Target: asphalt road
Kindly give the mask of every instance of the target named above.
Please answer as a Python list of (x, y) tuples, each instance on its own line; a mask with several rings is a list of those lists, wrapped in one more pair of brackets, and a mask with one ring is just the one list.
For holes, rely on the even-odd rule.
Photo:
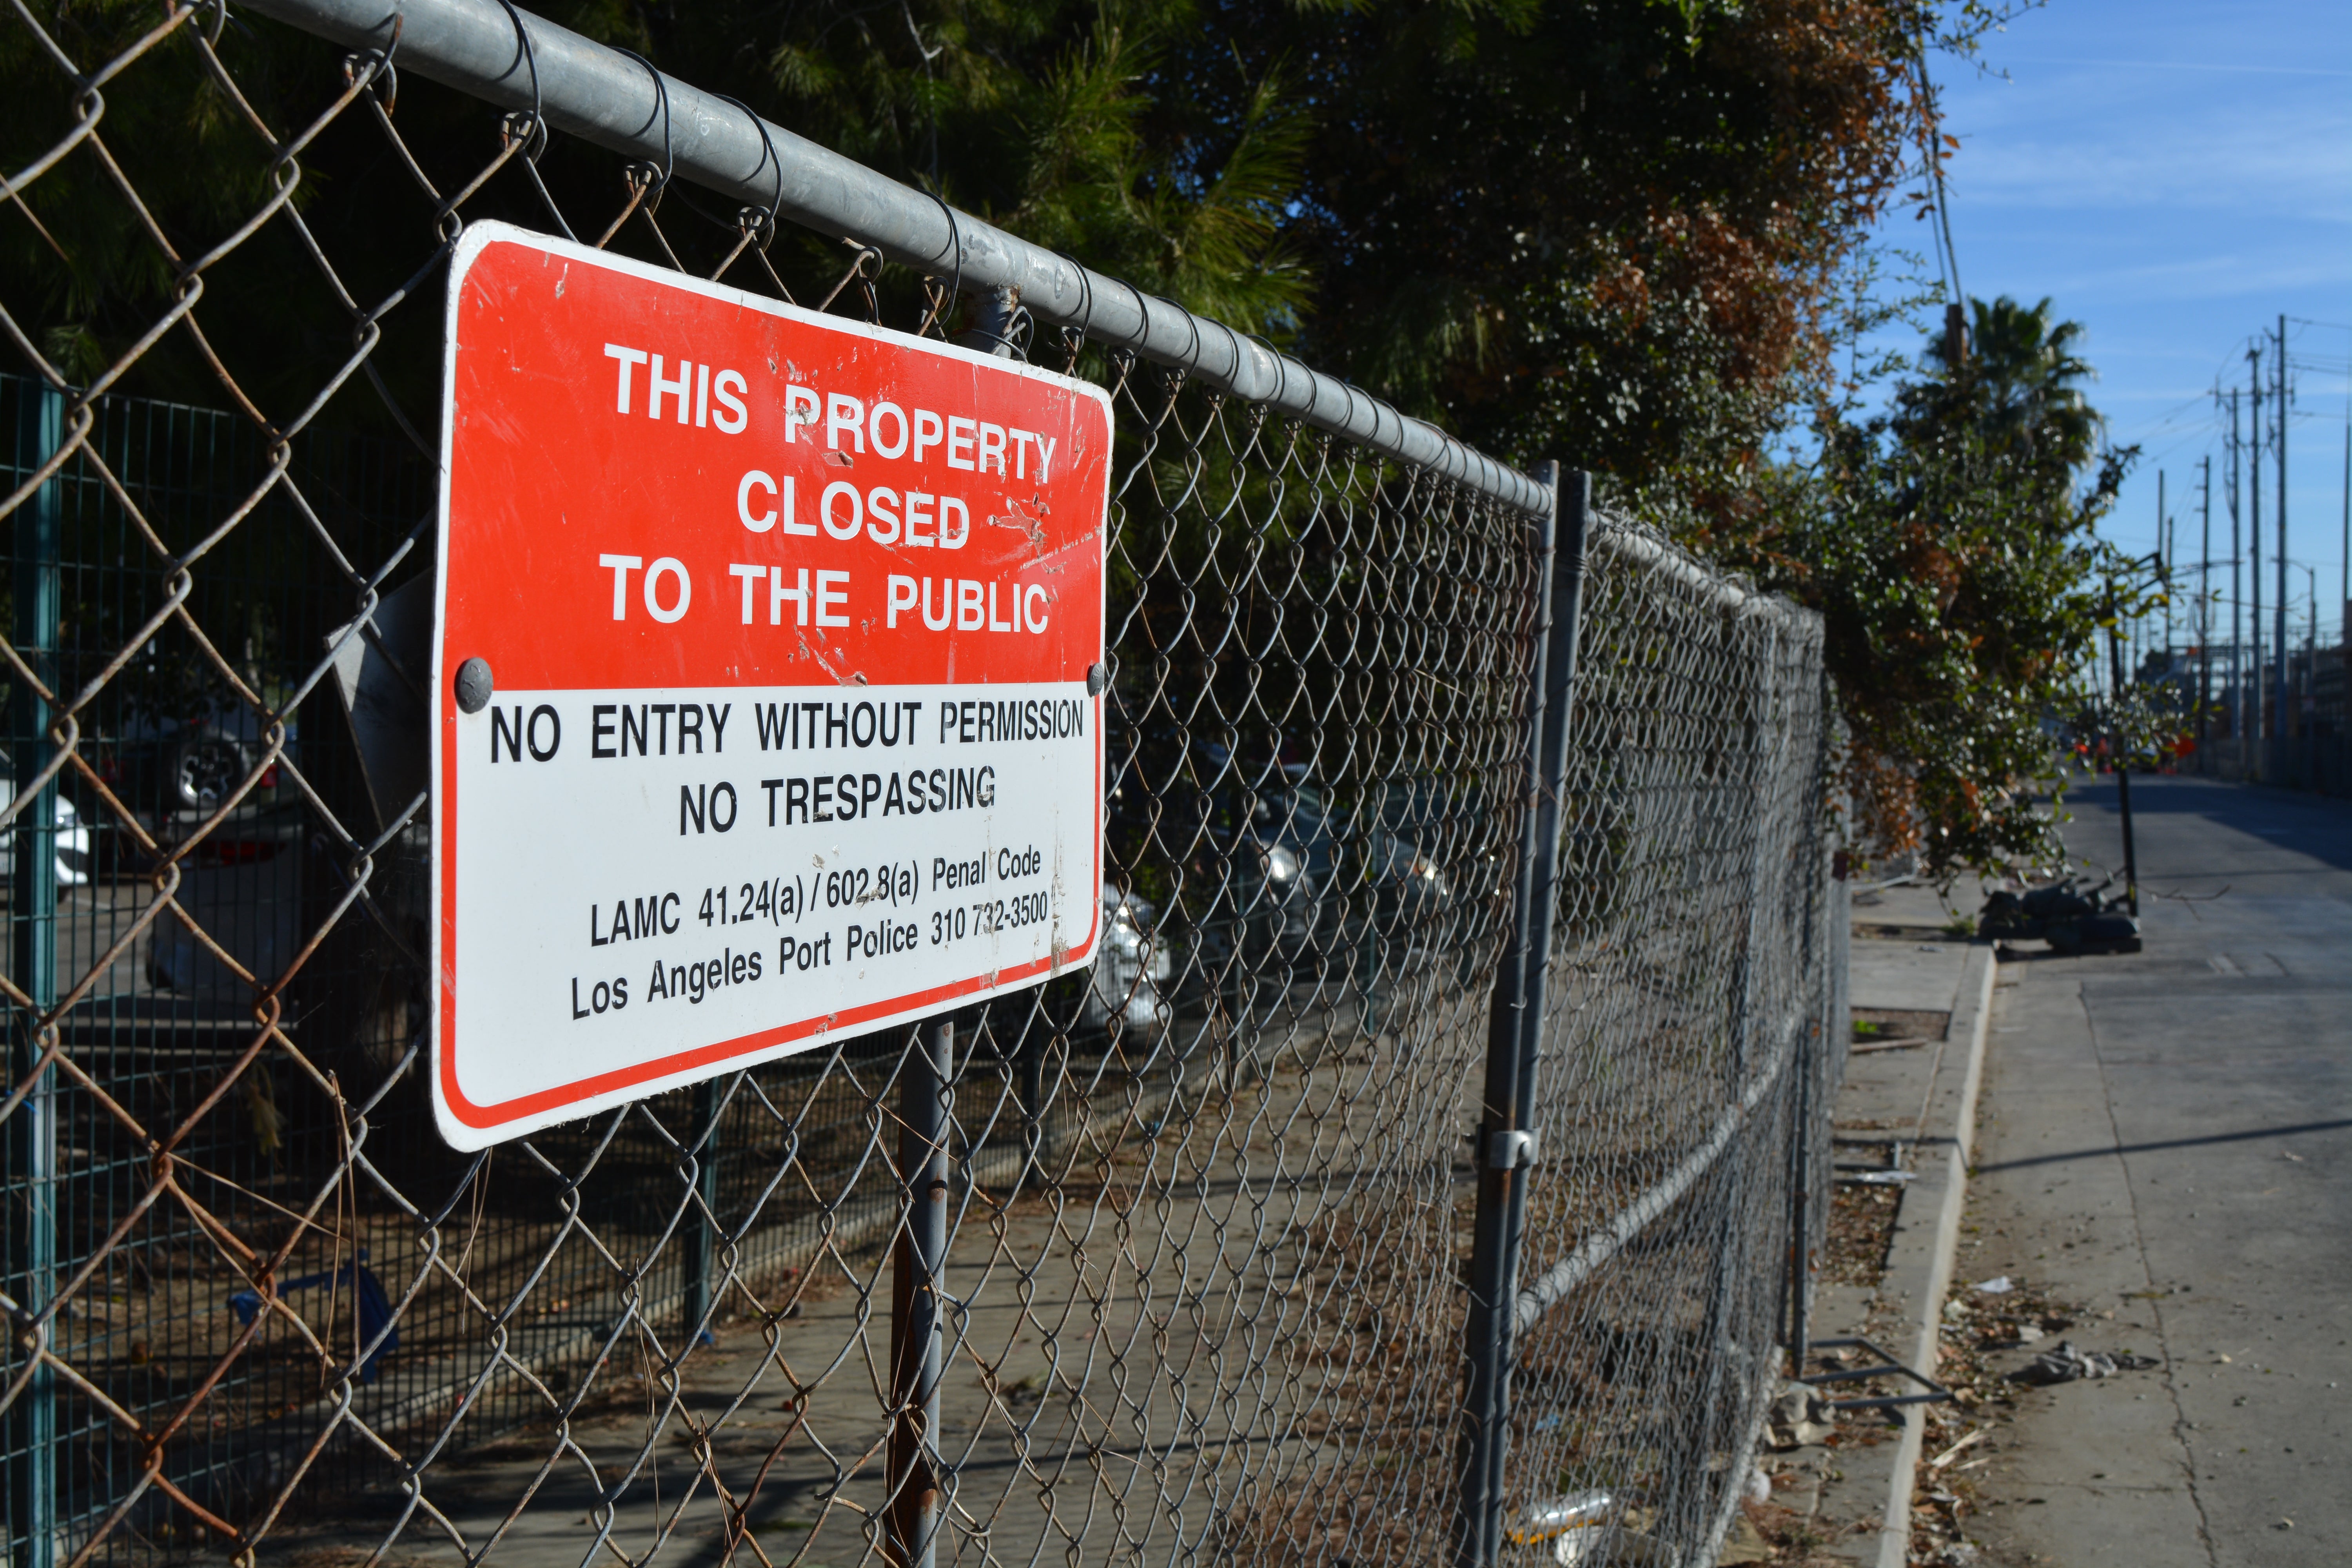
[[(2352, 1561), (2352, 805), (2192, 780), (2133, 781), (2146, 946), (2142, 954), (2065, 959), (2034, 952), (2001, 965), (1959, 1280), (2017, 1273), (2086, 1310), (2068, 1336), (2086, 1348), (2159, 1355), (2163, 1368), (2021, 1394), (2018, 1422), (1979, 1478), (1990, 1506), (1969, 1524), (1992, 1561), (2025, 1564), (2338, 1564)], [(2113, 781), (2070, 795), (2069, 850), (2105, 867), (2121, 864)]]

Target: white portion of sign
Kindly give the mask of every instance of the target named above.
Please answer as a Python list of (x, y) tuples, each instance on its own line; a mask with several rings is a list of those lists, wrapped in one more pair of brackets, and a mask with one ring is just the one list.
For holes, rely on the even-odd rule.
[[(509, 692), (457, 723), (455, 1014), (446, 1023), (464, 1100), (485, 1108), (817, 1020), (796, 1038), (748, 1046), (740, 1065), (824, 1044), (828, 1027), (867, 1029), (981, 998), (1000, 974), (1089, 963), (1100, 912), (1098, 704), (1077, 684)], [(563, 1120), (710, 1072), (682, 1062), (675, 1071), (566, 1106)]]

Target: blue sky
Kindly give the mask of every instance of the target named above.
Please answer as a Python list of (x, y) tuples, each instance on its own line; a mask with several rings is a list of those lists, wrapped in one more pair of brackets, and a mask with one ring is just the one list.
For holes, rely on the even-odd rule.
[[(1963, 287), (1973, 297), (2053, 298), (2058, 313), (2085, 326), (2084, 355), (2100, 372), (2091, 394), (2117, 443), (2139, 443), (2145, 456), (2105, 532), (2136, 553), (2156, 547), (2157, 469), (2165, 470), (2183, 561), (2198, 555), (2197, 462), (2214, 457), (2216, 556), (2228, 552), (2220, 483), (2222, 423), (2210, 397), (2217, 380), (2244, 385), (2246, 347), (2286, 312), (2288, 326), (2296, 401), (2289, 438), (2289, 561), (2317, 566), (2322, 637), (2335, 636), (2344, 523), (2347, 363), (2352, 355), (2352, 0), (2054, 0), (1985, 41), (1983, 75), (1947, 58), (1937, 66), (1950, 132), (1963, 142), (1949, 166), (1951, 226)], [(2264, 457), (2264, 600), (2271, 599), (2275, 469)], [(1889, 225), (1887, 237), (1909, 248), (1926, 246), (1926, 228), (1906, 216)], [(2298, 607), (2307, 590), (2299, 564), (2290, 584)]]

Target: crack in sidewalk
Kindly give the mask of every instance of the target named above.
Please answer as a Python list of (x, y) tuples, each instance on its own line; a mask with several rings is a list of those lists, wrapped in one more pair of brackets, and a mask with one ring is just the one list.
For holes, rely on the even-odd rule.
[(2123, 1171), (2136, 1247), (2163, 1359), (2163, 1385), (2174, 1413), (2172, 1434), (2179, 1447), (2186, 1489), (2199, 1520), (2199, 1532), (2210, 1565), (2220, 1568), (2212, 1524), (2200, 1486), (2194, 1449), (2186, 1435), (2189, 1428), (2176, 1373), (2177, 1362), (2148, 1256), (2147, 1244), (2140, 1213), (2138, 1187), (2116, 1114), (2114, 1088), (2102, 1046), (2098, 1023), (2079, 986), (2075, 1000), (2082, 1010), (2094, 1060), (2096, 1064), (2115, 1156)]

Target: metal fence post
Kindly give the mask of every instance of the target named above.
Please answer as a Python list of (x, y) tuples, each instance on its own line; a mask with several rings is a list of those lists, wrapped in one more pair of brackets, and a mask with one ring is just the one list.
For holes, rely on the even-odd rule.
[[(30, 1357), (47, 1347), (55, 1324), (29, 1332), (23, 1324), (47, 1309), (55, 1288), (57, 1259), (55, 1075), (51, 1074), (23, 1100), (0, 1133), (8, 1147), (11, 1247), (8, 1285), (22, 1309), (16, 1329), (20, 1352)], [(36, 1070), (43, 1047), (37, 1017), (53, 1005), (56, 994), (57, 788), (53, 781), (38, 790), (14, 821), (10, 894), (12, 978), (31, 1004), (13, 1032), (12, 1088)], [(12, 1457), (8, 1516), (20, 1568), (49, 1568), (56, 1559), (58, 1502), (54, 1373), (45, 1363), (33, 1368), (6, 1421), (6, 1448)], [(60, 595), (61, 486), (53, 477), (16, 510), (10, 638), (26, 663), (54, 684)], [(10, 708), (12, 795), (39, 774), (54, 757), (48, 704), (21, 681), (16, 681)], [(52, 386), (26, 384), (20, 394), (16, 444), (19, 471), (28, 474), (50, 459), (62, 440), (64, 397)]]
[(714, 1273), (719, 1191), (719, 1120), (724, 1109), (724, 1080), (713, 1079), (694, 1088), (691, 1124), (698, 1142), (690, 1147), (695, 1163), (695, 1190), (686, 1214), (684, 1266), (688, 1271), (685, 1314), (687, 1342), (681, 1353), (714, 1337), (710, 1319), (715, 1299)]
[(1480, 1176), (1465, 1333), (1467, 1363), (1454, 1559), (1461, 1568), (1482, 1568), (1496, 1561), (1501, 1543), (1514, 1315), (1527, 1203), (1525, 1171), (1537, 1154), (1529, 1122), (1541, 1036), (1558, 869), (1576, 634), (1580, 599), (1583, 536), (1591, 479), (1548, 463), (1539, 472), (1552, 486), (1553, 508), (1538, 525), (1541, 558), (1529, 709), (1525, 799), (1510, 939), (1497, 967), (1484, 1105), (1475, 1155)]
[(1814, 1215), (1829, 1152), (1824, 1146), (1830, 1128), (1820, 1100), (1831, 1082), (1836, 1029), (1843, 1027), (1842, 989), (1834, 973), (1837, 949), (1831, 922), (1845, 919), (1843, 857), (1840, 855), (1826, 873), (1817, 923), (1822, 949), (1818, 960), (1816, 1025), (1800, 1053), (1801, 1076), (1792, 1166), (1791, 1226), (1788, 1299), (1788, 1339), (1791, 1377), (1802, 1378), (1810, 1353)]
[[(1799, 1043), (1797, 1100), (1791, 1142), (1790, 1232), (1788, 1253), (1784, 1337), (1790, 1354), (1790, 1376), (1802, 1378), (1809, 1352), (1815, 1188), (1827, 1154), (1821, 1142), (1828, 1128), (1817, 1100), (1827, 1086), (1837, 1029), (1843, 1029), (1836, 970), (1841, 958), (1833, 924), (1843, 918), (1844, 854), (1829, 848), (1826, 826), (1834, 820), (1824, 796), (1814, 829), (1812, 883), (1808, 894), (1812, 916), (1805, 942), (1806, 969), (1812, 989), (1813, 1024)], [(1825, 670), (1819, 674), (1820, 726), (1815, 749), (1814, 779), (1826, 793), (1832, 756), (1834, 690)]]
[(891, 1422), (887, 1453), (890, 1561), (899, 1568), (933, 1568), (941, 1511), (937, 1446), (942, 1357), (939, 1287), (947, 1246), (949, 1096), (951, 1091), (954, 1030), (951, 1019), (941, 1018), (919, 1026), (902, 1070), (899, 1163), (906, 1185), (906, 1218), (896, 1246), (891, 1316)]

